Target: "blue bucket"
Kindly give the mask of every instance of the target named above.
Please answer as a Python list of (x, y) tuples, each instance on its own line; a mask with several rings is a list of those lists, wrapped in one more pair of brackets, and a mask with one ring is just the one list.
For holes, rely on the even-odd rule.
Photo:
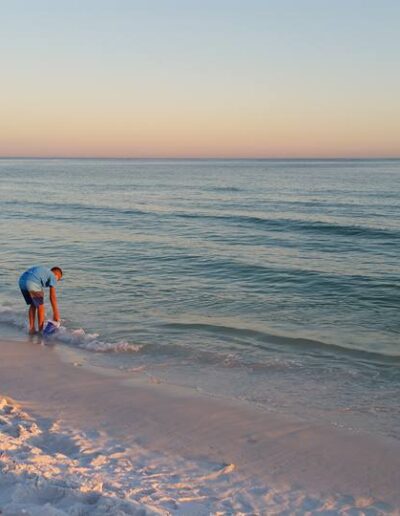
[(60, 325), (60, 323), (55, 321), (49, 320), (46, 324), (43, 331), (43, 334), (47, 336), (50, 335), (54, 334), (58, 329)]

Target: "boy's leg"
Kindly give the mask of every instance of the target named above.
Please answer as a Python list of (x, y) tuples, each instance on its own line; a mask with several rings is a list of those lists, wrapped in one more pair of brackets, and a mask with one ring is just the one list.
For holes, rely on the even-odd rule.
[(27, 305), (29, 306), (28, 317), (29, 331), (30, 335), (35, 333), (35, 323), (36, 307), (31, 296), (29, 292), (23, 283), (20, 282), (20, 289), (23, 296)]
[(39, 291), (29, 291), (32, 301), (32, 305), (35, 306), (35, 312), (37, 312), (38, 322), (38, 331), (42, 331), (43, 330), (45, 315), (44, 298), (44, 294), (43, 290)]
[(44, 323), (45, 317), (45, 308), (44, 304), (42, 304), (37, 307), (38, 317), (38, 330), (41, 331), (43, 330)]
[(35, 322), (36, 312), (36, 308), (34, 304), (31, 304), (29, 308), (29, 317), (28, 315), (29, 321), (29, 332), (30, 334), (34, 334), (35, 332)]

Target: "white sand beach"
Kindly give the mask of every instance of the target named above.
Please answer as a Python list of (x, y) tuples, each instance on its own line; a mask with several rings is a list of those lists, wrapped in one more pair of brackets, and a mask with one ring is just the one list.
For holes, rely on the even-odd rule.
[(109, 376), (68, 359), (61, 360), (56, 348), (42, 345), (34, 340), (0, 340), (0, 512), (7, 515), (153, 514), (207, 515), (214, 514), (400, 514), (400, 445), (397, 441), (344, 431), (272, 414), (244, 403), (208, 397), (193, 391), (154, 382), (133, 371)]

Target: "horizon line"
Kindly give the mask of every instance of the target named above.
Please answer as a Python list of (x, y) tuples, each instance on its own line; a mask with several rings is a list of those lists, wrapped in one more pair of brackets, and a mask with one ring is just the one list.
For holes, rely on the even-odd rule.
[(256, 156), (252, 157), (244, 156), (238, 156), (234, 157), (230, 156), (201, 156), (203, 157), (195, 156), (136, 156), (61, 156), (56, 155), (52, 156), (0, 156), (0, 160), (17, 159), (30, 159), (51, 160), (55, 159), (72, 160), (165, 160), (173, 160), (177, 161), (192, 160), (215, 160), (224, 161), (222, 160), (265, 161), (302, 161), (339, 161), (354, 160), (365, 161), (384, 160), (393, 161), (400, 160), (400, 156), (335, 156), (337, 157), (329, 156), (324, 157), (312, 156), (285, 157), (283, 156), (276, 157), (266, 156)]

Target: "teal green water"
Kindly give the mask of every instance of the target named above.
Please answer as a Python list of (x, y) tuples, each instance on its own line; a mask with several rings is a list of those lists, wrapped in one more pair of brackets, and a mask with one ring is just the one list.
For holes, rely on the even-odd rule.
[(0, 160), (0, 190), (2, 265), (0, 272), (0, 325), (4, 328), (23, 322), (26, 310), (17, 288), (18, 275), (33, 264), (60, 265), (65, 271), (65, 280), (58, 290), (65, 329), (57, 345), (75, 347), (87, 360), (105, 367), (139, 369), (161, 381), (183, 384), (218, 395), (240, 398), (275, 410), (294, 412), (354, 428), (367, 429), (398, 437), (400, 378), (399, 310), (400, 302), (400, 160), (284, 161), (64, 160)]

